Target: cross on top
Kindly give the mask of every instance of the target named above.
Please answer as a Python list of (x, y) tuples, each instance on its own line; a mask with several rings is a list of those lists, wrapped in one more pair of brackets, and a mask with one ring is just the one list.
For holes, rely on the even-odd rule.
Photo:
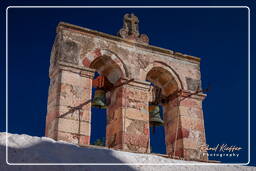
[(132, 13), (130, 14), (126, 14), (124, 15), (123, 24), (123, 28), (120, 29), (118, 33), (118, 37), (119, 35), (120, 37), (132, 40), (136, 40), (135, 41), (148, 44), (149, 40), (147, 36), (148, 35), (142, 34), (140, 35), (139, 31), (139, 27), (138, 25), (139, 21), (137, 16), (136, 16)]
[(138, 18), (132, 13), (133, 14), (125, 14), (124, 19), (124, 28), (128, 31), (128, 35), (134, 35), (138, 36), (139, 34), (138, 24), (139, 22)]

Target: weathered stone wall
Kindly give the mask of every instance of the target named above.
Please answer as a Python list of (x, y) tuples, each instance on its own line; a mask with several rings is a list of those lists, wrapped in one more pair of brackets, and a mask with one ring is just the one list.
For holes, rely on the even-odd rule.
[(58, 27), (60, 31), (61, 30), (64, 41), (72, 41), (77, 44), (79, 50), (78, 54), (76, 61), (78, 60), (78, 66), (83, 66), (90, 67), (90, 65), (95, 59), (104, 55), (109, 56), (120, 66), (126, 77), (132, 78), (140, 80), (145, 80), (148, 72), (151, 68), (158, 64), (171, 68), (177, 73), (179, 73), (179, 77), (184, 89), (188, 89), (188, 83), (193, 81), (188, 80), (200, 81), (200, 68), (199, 61), (191, 57), (191, 59), (186, 55), (181, 55), (172, 51), (168, 51), (168, 54), (161, 52), (159, 47), (158, 51), (149, 45), (144, 45), (143, 47), (137, 46), (136, 42), (125, 42), (118, 38), (118, 40), (114, 40), (100, 36), (96, 36), (87, 32), (83, 32), (69, 28), (65, 28), (65, 27), (61, 25)]
[[(80, 119), (79, 116), (79, 110), (69, 111), (69, 106), (74, 107), (91, 99), (92, 80), (94, 72), (96, 72), (107, 77), (110, 82), (116, 85), (126, 80), (132, 79), (136, 80), (126, 85), (124, 85), (108, 93), (111, 100), (107, 110), (107, 116), (106, 145), (112, 148), (117, 148), (130, 151), (143, 152), (150, 152), (149, 121), (148, 109), (149, 101), (152, 99), (150, 91), (150, 81), (161, 88), (164, 95), (169, 96), (180, 90), (185, 91), (193, 91), (197, 90), (201, 83), (200, 68), (200, 62), (199, 58), (160, 48), (136, 40), (117, 37), (72, 25), (64, 23), (60, 23), (57, 28), (57, 34), (52, 51), (51, 59), (50, 72), (51, 83), (49, 90), (48, 109), (46, 125), (46, 136), (57, 139), (79, 144), (89, 144), (90, 135), (91, 107), (91, 103), (86, 104), (80, 111)], [(202, 105), (203, 95), (199, 96), (195, 96), (180, 102), (174, 99), (164, 105), (164, 115), (167, 153), (171, 155), (176, 155), (188, 158), (198, 159), (202, 159), (201, 155), (198, 150), (197, 146), (205, 143), (205, 137), (203, 119)], [(66, 113), (67, 115), (61, 116)]]
[(206, 140), (205, 139), (204, 123), (202, 107), (202, 100), (204, 99), (204, 95), (198, 96), (193, 96), (188, 98), (183, 95), (181, 95), (168, 102), (170, 103), (164, 105), (164, 112), (165, 130), (166, 134), (165, 138), (166, 140), (166, 144), (167, 154), (171, 155), (178, 156), (188, 159), (196, 159), (207, 160), (207, 157), (202, 152), (198, 150), (199, 147), (205, 144)]
[[(106, 134), (107, 139), (106, 143), (108, 147), (118, 148), (129, 151), (144, 152), (149, 152), (150, 148), (149, 147), (149, 117), (148, 112), (149, 84), (144, 82), (133, 82), (133, 83), (126, 85), (116, 89), (111, 95), (111, 103), (108, 108), (108, 112), (107, 135)], [(120, 80), (121, 82), (125, 80)]]
[(46, 119), (46, 136), (59, 140), (62, 140), (70, 142), (81, 145), (88, 145), (90, 140), (90, 135), (91, 107), (91, 103), (84, 105), (79, 109), (75, 110), (71, 107), (75, 107), (91, 99), (91, 95), (92, 79), (94, 74), (94, 70), (87, 70), (80, 68), (76, 68), (72, 65), (60, 62), (55, 66), (55, 67), (51, 76), (51, 80), (49, 89), (47, 118)]

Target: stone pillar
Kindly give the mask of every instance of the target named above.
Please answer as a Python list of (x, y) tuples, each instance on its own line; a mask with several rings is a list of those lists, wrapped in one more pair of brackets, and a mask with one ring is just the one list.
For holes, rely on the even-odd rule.
[[(110, 93), (111, 102), (107, 110), (107, 124), (106, 141), (106, 145), (111, 148), (121, 149), (126, 151), (139, 152), (145, 153), (150, 152), (149, 129), (148, 98), (149, 100), (149, 83), (145, 82), (138, 81), (134, 81), (126, 85), (121, 86)], [(118, 84), (127, 80), (121, 80), (116, 84)]]
[(204, 124), (203, 114), (202, 107), (202, 101), (205, 96), (204, 94), (194, 95), (190, 97), (185, 98), (187, 95), (183, 93), (179, 96), (177, 96), (164, 105), (165, 138), (166, 144), (166, 150), (168, 155), (181, 157), (186, 159), (199, 160), (208, 160), (208, 157), (200, 151), (200, 146), (204, 145), (206, 144)]
[(88, 145), (90, 141), (90, 135), (91, 109), (91, 101), (90, 103), (92, 88), (92, 81), (94, 74), (94, 70), (87, 68), (83, 67), (79, 67), (74, 65), (62, 62), (59, 62), (54, 68), (50, 75), (50, 85), (49, 90), (47, 111), (46, 124), (46, 136), (47, 136), (56, 140), (61, 140), (72, 143), (82, 145)]

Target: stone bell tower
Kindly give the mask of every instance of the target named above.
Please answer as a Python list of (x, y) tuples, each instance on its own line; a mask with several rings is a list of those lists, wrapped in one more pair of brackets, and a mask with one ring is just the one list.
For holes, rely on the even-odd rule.
[[(45, 135), (57, 140), (62, 140), (83, 146), (84, 145), (89, 145), (90, 140), (91, 126), (92, 88), (93, 87), (104, 89), (107, 100), (107, 113), (106, 146), (112, 148), (135, 152), (150, 153), (150, 137), (149, 128), (151, 124), (149, 109), (151, 104), (155, 99), (155, 91), (153, 91), (152, 85), (161, 90), (157, 98), (159, 103), (158, 105), (162, 105), (164, 114), (163, 123), (165, 130), (165, 138), (166, 150), (168, 155), (182, 157), (186, 159), (201, 160), (208, 160), (198, 148), (206, 143), (202, 105), (202, 102), (206, 95), (201, 90), (200, 58), (149, 45), (149, 39), (147, 35), (139, 33), (139, 19), (133, 14), (124, 14), (123, 26), (119, 31), (117, 36), (115, 36), (62, 22), (57, 25), (57, 32), (51, 54), (49, 74), (50, 80)], [(102, 80), (106, 80), (110, 83), (107, 89)], [(95, 71), (101, 76), (93, 80)]]

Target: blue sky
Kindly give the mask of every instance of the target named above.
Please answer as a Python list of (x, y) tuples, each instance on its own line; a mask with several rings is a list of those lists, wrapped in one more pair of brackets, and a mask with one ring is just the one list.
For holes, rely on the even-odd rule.
[[(8, 30), (9, 53), (8, 58), (9, 108), (9, 132), (14, 133), (23, 133), (31, 135), (40, 136), (44, 136), (45, 121), (49, 81), (48, 73), (51, 49), (55, 35), (55, 30), (58, 22), (62, 21), (110, 34), (115, 35), (122, 26), (122, 18), (125, 13), (133, 13), (139, 17), (140, 23), (140, 32), (147, 34), (150, 40), (150, 44), (180, 52), (200, 57), (202, 60), (201, 64), (202, 84), (205, 89), (210, 84), (212, 88), (208, 93), (203, 105), (207, 143), (211, 146), (222, 144), (235, 145), (243, 148), (238, 157), (210, 158), (216, 160), (220, 160), (224, 162), (247, 162), (248, 144), (248, 23), (248, 10), (245, 8), (230, 9), (232, 8), (190, 9), (178, 8), (164, 9), (77, 9), (48, 9), (9, 9), (9, 13), (8, 21), (9, 25)], [(105, 136), (105, 113), (100, 110), (93, 110), (92, 140)], [(163, 153), (165, 149), (163, 132), (163, 128), (157, 128), (155, 135), (151, 135), (152, 145), (155, 152)], [(4, 131), (5, 124), (1, 124), (1, 131)]]

